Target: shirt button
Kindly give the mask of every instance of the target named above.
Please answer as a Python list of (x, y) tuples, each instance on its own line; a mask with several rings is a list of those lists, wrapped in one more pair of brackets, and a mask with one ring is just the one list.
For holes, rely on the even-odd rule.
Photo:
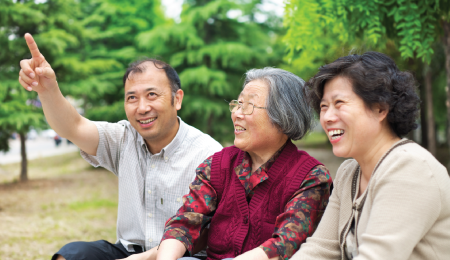
[(148, 193), (151, 194), (153, 192), (150, 190), (148, 190)]
[(149, 241), (150, 243), (153, 242), (153, 239), (150, 238)]
[(155, 168), (155, 165), (153, 164), (150, 166), (153, 168)]
[(152, 213), (150, 213), (147, 215), (151, 218), (152, 217)]
[(166, 155), (165, 160), (167, 161), (169, 159)]
[(182, 200), (179, 198), (177, 198), (177, 202), (180, 202)]

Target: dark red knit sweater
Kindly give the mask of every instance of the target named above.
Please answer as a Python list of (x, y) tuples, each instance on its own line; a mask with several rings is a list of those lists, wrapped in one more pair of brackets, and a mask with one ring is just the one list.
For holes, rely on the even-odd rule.
[(297, 190), (310, 170), (321, 163), (303, 151), (299, 151), (295, 145), (289, 140), (288, 143), (271, 167), (268, 172), (269, 178), (258, 186), (250, 202), (247, 202), (245, 191), (234, 170), (242, 160), (245, 152), (233, 146), (224, 149), (213, 156), (211, 171), (211, 184), (218, 194), (218, 206), (211, 223), (207, 245), (208, 260), (218, 260), (226, 258), (233, 258), (260, 245), (267, 240), (271, 238), (275, 228), (276, 217), (285, 211), (284, 207)]

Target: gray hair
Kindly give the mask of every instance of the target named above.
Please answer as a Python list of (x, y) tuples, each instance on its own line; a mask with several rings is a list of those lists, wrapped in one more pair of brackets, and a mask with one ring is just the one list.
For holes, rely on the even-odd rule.
[(269, 67), (261, 69), (252, 69), (247, 71), (244, 86), (250, 82), (256, 80), (261, 80), (267, 83), (269, 88), (269, 94), (265, 105), (267, 108), (268, 115), (272, 123), (278, 126), (281, 131), (291, 139), (298, 140), (304, 137), (311, 127), (313, 118), (312, 111), (308, 102), (304, 80), (292, 73), (281, 69)]

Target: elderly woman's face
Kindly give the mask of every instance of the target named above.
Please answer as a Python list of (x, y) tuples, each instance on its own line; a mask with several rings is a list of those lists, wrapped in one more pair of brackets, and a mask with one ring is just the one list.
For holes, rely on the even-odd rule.
[(333, 146), (333, 153), (339, 157), (354, 157), (365, 153), (378, 138), (383, 126), (381, 122), (384, 118), (378, 115), (376, 110), (371, 110), (366, 107), (362, 99), (354, 93), (352, 86), (350, 81), (343, 77), (336, 77), (325, 84), (323, 97), (320, 104), (321, 109), (320, 114), (320, 121), (323, 128), (328, 135), (329, 140)]
[[(253, 152), (263, 151), (269, 147), (272, 146), (278, 142), (283, 138), (283, 134), (271, 123), (266, 109), (262, 109), (254, 108), (252, 115), (244, 115), (241, 108), (231, 114), (232, 120), (234, 124), (235, 141), (234, 142), (235, 146), (244, 151)], [(238, 101), (243, 102), (250, 102), (259, 107), (265, 107), (266, 101), (268, 97), (268, 86), (264, 81), (254, 80), (247, 84), (239, 96)]]

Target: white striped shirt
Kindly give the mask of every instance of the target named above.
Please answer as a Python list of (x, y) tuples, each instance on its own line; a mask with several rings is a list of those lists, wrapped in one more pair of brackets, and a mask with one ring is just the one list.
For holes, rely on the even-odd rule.
[(195, 179), (195, 168), (209, 156), (222, 149), (221, 145), (210, 136), (185, 123), (179, 118), (180, 126), (175, 138), (157, 154), (151, 154), (143, 138), (131, 125), (128, 121), (124, 120), (117, 123), (99, 122), (94, 122), (99, 132), (99, 143), (96, 156), (92, 156), (81, 151), (82, 157), (95, 167), (102, 166), (117, 175), (119, 179), (119, 188), (117, 230), (117, 238), (129, 252), (134, 252), (133, 244), (141, 245), (148, 250), (158, 245), (162, 237), (166, 220), (173, 216), (182, 205), (182, 196), (189, 192), (189, 184)]

